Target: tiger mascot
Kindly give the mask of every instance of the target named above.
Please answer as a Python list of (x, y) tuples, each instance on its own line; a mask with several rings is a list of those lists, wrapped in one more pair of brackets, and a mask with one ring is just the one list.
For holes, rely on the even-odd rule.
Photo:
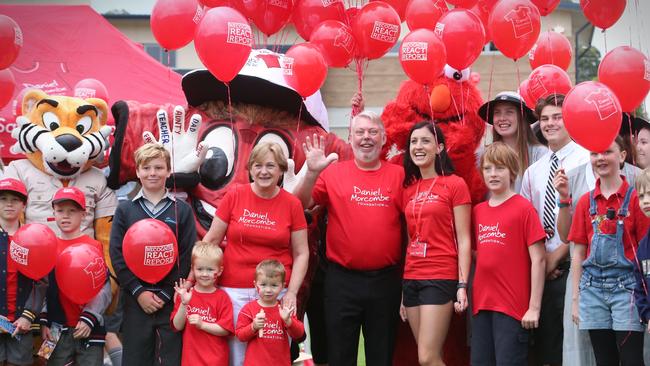
[[(53, 218), (52, 199), (54, 194), (60, 187), (75, 186), (84, 192), (86, 201), (86, 214), (81, 224), (81, 230), (85, 234), (95, 238), (103, 244), (105, 261), (110, 266), (108, 251), (109, 238), (112, 217), (117, 204), (115, 193), (107, 185), (106, 178), (101, 170), (93, 166), (96, 160), (102, 158), (104, 151), (109, 147), (108, 138), (114, 128), (106, 125), (108, 108), (103, 100), (94, 98), (82, 99), (63, 96), (51, 96), (39, 90), (30, 90), (24, 96), (22, 104), (23, 115), (16, 118), (17, 127), (11, 133), (16, 142), (9, 150), (15, 154), (25, 153), (26, 159), (13, 160), (5, 169), (5, 176), (21, 180), (27, 188), (28, 198), (25, 214), (25, 223), (45, 223), (59, 236), (60, 232)], [(118, 288), (113, 284), (114, 295)]]

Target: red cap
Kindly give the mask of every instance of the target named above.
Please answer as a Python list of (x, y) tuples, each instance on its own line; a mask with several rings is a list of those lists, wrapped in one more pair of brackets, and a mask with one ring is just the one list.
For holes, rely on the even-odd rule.
[(74, 202), (79, 205), (82, 209), (86, 210), (85, 195), (81, 190), (76, 187), (65, 187), (58, 189), (53, 198), (52, 205), (66, 200), (70, 200)]
[(5, 178), (0, 181), (0, 191), (8, 191), (13, 192), (18, 194), (24, 198), (24, 200), (27, 200), (27, 191), (25, 185), (19, 180), (12, 178)]

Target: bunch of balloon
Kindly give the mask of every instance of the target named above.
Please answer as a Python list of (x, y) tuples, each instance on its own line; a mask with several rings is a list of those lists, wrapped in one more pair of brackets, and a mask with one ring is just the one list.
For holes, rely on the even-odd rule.
[(16, 86), (16, 82), (12, 72), (9, 68), (16, 60), (19, 54), (23, 44), (23, 34), (18, 24), (10, 17), (0, 14), (0, 108), (4, 107), (12, 99)]

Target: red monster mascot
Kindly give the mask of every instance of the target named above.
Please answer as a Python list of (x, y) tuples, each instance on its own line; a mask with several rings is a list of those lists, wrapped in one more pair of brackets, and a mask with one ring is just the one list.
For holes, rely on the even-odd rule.
[[(328, 154), (335, 151), (343, 160), (351, 154), (349, 146), (333, 134), (327, 132), (328, 126), (327, 113), (319, 92), (304, 100), (285, 83), (280, 65), (282, 55), (265, 50), (253, 50), (242, 70), (229, 84), (229, 89), (206, 70), (195, 70), (183, 76), (182, 85), (188, 104), (187, 111), (181, 106), (144, 104), (131, 101), (119, 101), (111, 108), (116, 122), (115, 142), (110, 158), (109, 185), (116, 189), (127, 182), (136, 180), (133, 152), (146, 141), (158, 141), (169, 150), (172, 156), (172, 175), (166, 185), (182, 195), (186, 194), (195, 216), (198, 235), (203, 236), (207, 232), (220, 201), (227, 191), (236, 185), (249, 183), (249, 176), (246, 166), (252, 149), (260, 142), (276, 142), (281, 146), (289, 159), (289, 170), (283, 178), (284, 189), (290, 190), (297, 181), (304, 163), (304, 155), (301, 145), (306, 136), (317, 134), (326, 136)], [(303, 314), (307, 291), (315, 266), (317, 246), (316, 220), (310, 220), (310, 267), (298, 296), (299, 314)]]
[[(408, 136), (409, 129), (416, 123), (425, 120), (434, 120), (444, 133), (447, 150), (455, 166), (456, 174), (464, 179), (470, 190), (473, 204), (483, 201), (487, 192), (476, 163), (476, 151), (480, 144), (485, 131), (485, 124), (476, 112), (483, 102), (478, 88), (468, 69), (459, 71), (447, 66), (443, 74), (427, 89), (422, 85), (410, 80), (403, 83), (395, 100), (387, 104), (382, 115), (387, 134), (386, 152), (393, 162), (401, 163)], [(469, 365), (469, 351), (467, 344), (465, 314), (453, 316), (444, 348), (444, 360), (446, 364), (452, 366)], [(418, 365), (417, 350), (409, 325), (405, 322), (400, 328), (393, 365)]]

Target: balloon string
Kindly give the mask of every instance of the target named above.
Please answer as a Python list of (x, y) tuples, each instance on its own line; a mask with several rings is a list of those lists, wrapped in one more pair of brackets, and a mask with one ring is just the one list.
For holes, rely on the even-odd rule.
[[(303, 98), (300, 104), (298, 116), (298, 122), (296, 128), (296, 135), (294, 138), (293, 145), (292, 154), (295, 158), (297, 146), (297, 142), (300, 137), (301, 117), (302, 112), (303, 108), (303, 104), (306, 103), (306, 98), (303, 97)], [(295, 173), (295, 165), (294, 168), (294, 172), (292, 173)]]
[(604, 40), (604, 44), (605, 54), (609, 53), (608, 52), (607, 39), (607, 33), (605, 29), (604, 28), (602, 32), (603, 34)]
[[(494, 64), (494, 57), (491, 57), (490, 76), (489, 75), (488, 90), (488, 99), (486, 100), (490, 101), (491, 99), (492, 87), (493, 82)], [(490, 116), (491, 112), (491, 105), (489, 102), (487, 105), (487, 114), (485, 115)], [(489, 145), (488, 143), (488, 139), (484, 137), (483, 141), (484, 147)], [(492, 134), (489, 135), (492, 136)], [(489, 121), (489, 117), (488, 118)]]
[(233, 154), (235, 153), (236, 149), (235, 132), (234, 134), (235, 129), (234, 126), (234, 115), (232, 103), (231, 96), (230, 82), (226, 82), (225, 85), (226, 85), (227, 93), (228, 105), (230, 128), (232, 132), (232, 138), (231, 136)]

